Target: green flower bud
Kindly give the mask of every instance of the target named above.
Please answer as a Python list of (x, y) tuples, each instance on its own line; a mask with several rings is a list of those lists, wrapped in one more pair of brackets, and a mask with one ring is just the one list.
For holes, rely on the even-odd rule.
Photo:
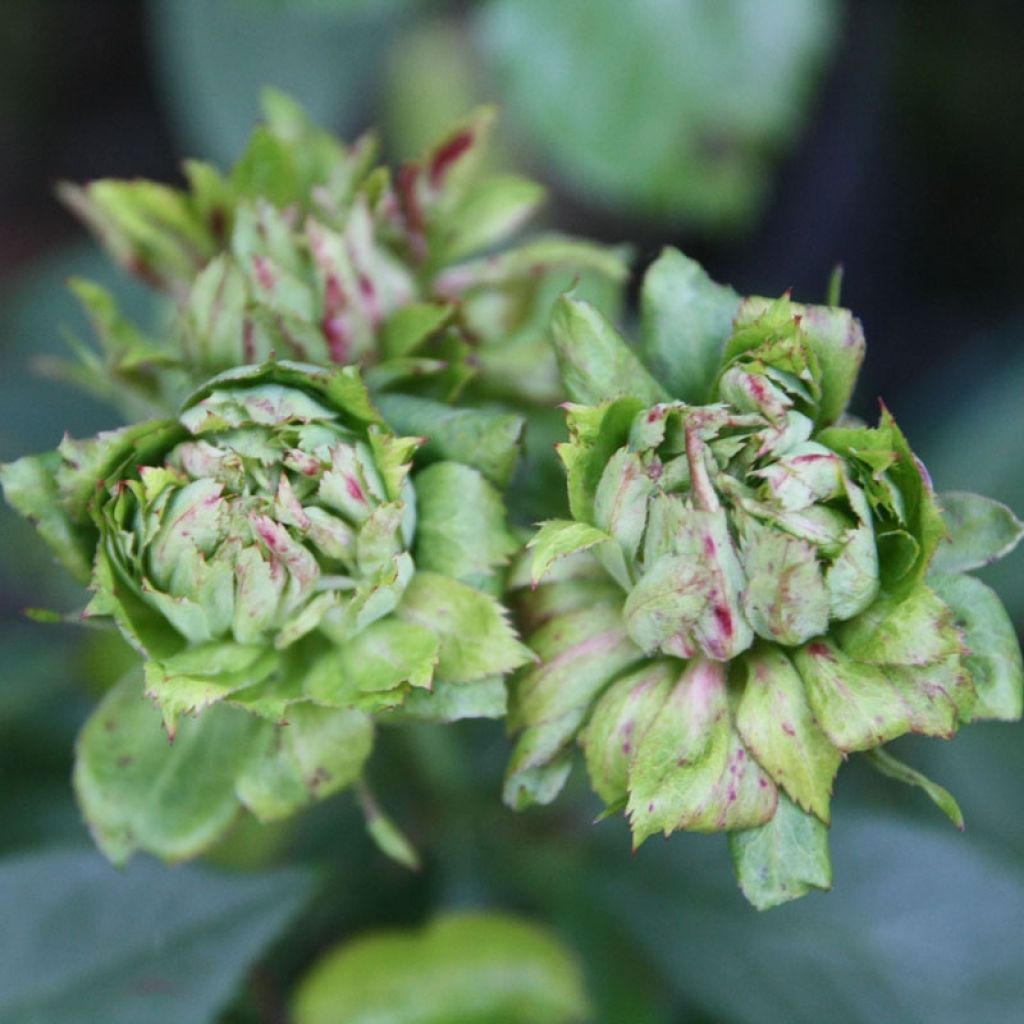
[[(276, 818), (353, 780), (371, 750), (371, 714), (410, 705), (403, 714), (437, 720), (504, 713), (501, 677), (533, 657), (517, 639), (498, 600), (504, 566), (518, 545), (507, 528), (500, 492), (476, 467), (442, 460), (415, 470), (413, 460), (422, 439), (394, 436), (381, 419), (353, 367), (332, 372), (285, 362), (242, 368), (210, 380), (189, 399), (177, 419), (150, 421), (80, 442), (64, 439), (57, 452), (4, 466), (1, 477), (10, 503), (37, 522), (43, 537), (94, 592), (84, 616), (112, 620), (145, 660), (145, 692), (156, 702), (172, 739), (182, 715), (217, 714), (210, 728), (187, 725), (186, 747), (201, 747), (223, 733), (239, 746), (231, 763), (230, 794), (262, 818)], [(129, 753), (115, 757), (114, 727), (87, 725), (76, 776), (86, 813), (112, 856), (124, 857), (136, 844), (178, 857), (183, 836), (147, 840), (139, 823), (128, 826), (116, 808), (132, 804), (118, 789), (151, 782), (142, 767), (174, 755), (157, 751), (160, 732), (142, 724), (128, 702), (141, 696), (135, 681), (96, 712), (130, 724)], [(229, 723), (244, 712), (259, 721), (250, 727)]]
[[(826, 834), (834, 776), (846, 754), (876, 749), (908, 731), (948, 738), (973, 718), (1020, 715), (1021, 660), (993, 594), (982, 616), (971, 615), (967, 594), (976, 580), (925, 575), (948, 534), (930, 480), (886, 409), (876, 428), (852, 425), (843, 418), (863, 354), (861, 329), (846, 310), (736, 297), (682, 267), (695, 320), (712, 324), (701, 341), (685, 330), (687, 302), (647, 299), (645, 348), (663, 358), (673, 345), (694, 365), (708, 362), (691, 351), (698, 342), (717, 353), (718, 367), (701, 394), (675, 400), (594, 309), (564, 298), (552, 328), (567, 387), (577, 403), (566, 406), (569, 441), (561, 447), (573, 519), (544, 523), (532, 541), (532, 590), (519, 599), (538, 663), (513, 680), (509, 718), (520, 735), (509, 770), (506, 799), (516, 806), (553, 799), (568, 771), (570, 741), (579, 739), (594, 788), (610, 809), (625, 808), (637, 845), (652, 833), (729, 831), (744, 892), (762, 906), (828, 883)], [(988, 513), (987, 525), (952, 539), (957, 551), (1002, 555), (1021, 537), (1020, 523), (973, 495), (965, 501), (973, 518)], [(797, 837), (820, 858), (816, 869), (785, 884), (755, 861)], [(672, 253), (651, 271), (664, 300), (666, 275), (684, 258)], [(724, 329), (707, 305), (731, 310)], [(671, 316), (680, 318), (673, 342)]]
[(373, 389), (401, 389), (448, 399), (477, 377), (483, 392), (553, 402), (561, 397), (555, 362), (542, 334), (556, 295), (582, 273), (614, 309), (627, 272), (623, 252), (569, 238), (544, 236), (507, 249), (508, 243), (544, 200), (544, 189), (525, 178), (485, 173), (483, 162), (495, 112), (483, 108), (448, 133), (420, 159), (404, 164), (393, 178), (385, 167), (372, 168), (373, 146), (367, 140), (349, 148), (311, 124), (291, 100), (270, 91), (265, 97), (266, 123), (256, 129), (246, 151), (226, 177), (204, 163), (187, 163), (187, 191), (144, 181), (104, 181), (63, 188), (64, 198), (93, 230), (115, 260), (176, 300), (172, 331), (159, 342), (149, 341), (119, 317), (110, 296), (92, 284), (75, 284), (105, 349), (105, 367), (86, 357), (85, 381), (124, 405), (124, 389), (111, 389), (111, 379), (129, 387), (127, 397), (165, 407), (212, 374), (277, 356), (320, 365), (361, 364)]

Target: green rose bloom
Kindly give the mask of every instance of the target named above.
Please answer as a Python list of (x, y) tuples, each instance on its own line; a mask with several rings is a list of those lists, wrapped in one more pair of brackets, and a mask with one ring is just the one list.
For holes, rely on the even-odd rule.
[[(57, 452), (4, 466), (2, 478), (9, 502), (31, 519), (64, 562), (95, 592), (83, 615), (112, 620), (145, 660), (145, 692), (159, 707), (172, 739), (182, 716), (218, 714), (204, 733), (189, 725), (187, 737), (230, 734), (232, 794), (261, 818), (276, 818), (353, 780), (371, 750), (371, 713), (402, 707), (404, 714), (441, 720), (504, 713), (503, 675), (528, 660), (497, 600), (504, 566), (517, 545), (507, 528), (499, 490), (478, 468), (448, 461), (412, 466), (421, 439), (394, 436), (374, 409), (354, 367), (331, 372), (291, 363), (270, 363), (217, 376), (188, 399), (178, 419), (150, 421), (80, 442), (65, 439)], [(177, 856), (180, 848), (152, 842), (117, 818), (118, 792), (143, 764), (173, 757), (156, 730), (137, 723), (141, 693), (136, 680), (115, 689), (86, 727), (75, 776), (88, 818), (119, 858), (136, 845)], [(112, 757), (121, 743), (144, 747)], [(130, 729), (116, 728), (121, 715), (136, 723)]]
[(404, 164), (393, 178), (386, 167), (373, 167), (374, 143), (367, 138), (351, 148), (316, 128), (288, 98), (269, 90), (264, 99), (266, 123), (257, 128), (246, 151), (227, 175), (194, 160), (186, 163), (187, 191), (145, 181), (100, 180), (83, 187), (65, 185), (63, 195), (121, 265), (175, 299), (171, 328), (158, 342), (148, 339), (120, 317), (109, 294), (85, 281), (74, 285), (93, 321), (105, 352), (102, 361), (87, 351), (77, 376), (114, 400), (135, 399), (130, 409), (175, 406), (182, 394), (217, 372), (278, 356), (321, 365), (361, 364), (371, 387), (448, 400), (474, 381), (481, 394), (553, 402), (561, 398), (555, 362), (542, 334), (555, 297), (582, 273), (608, 309), (615, 309), (627, 271), (622, 251), (560, 236), (540, 236), (509, 249), (509, 242), (540, 206), (545, 194), (538, 184), (512, 175), (487, 173), (482, 167), (495, 112), (483, 108), (447, 134), (420, 159)]
[[(1016, 718), (1021, 713), (1022, 661), (1006, 613), (986, 589), (985, 628), (966, 595), (982, 585), (966, 577), (926, 576), (948, 532), (930, 482), (887, 410), (873, 429), (843, 418), (865, 347), (859, 325), (846, 310), (736, 297), (708, 281), (677, 253), (668, 253), (645, 282), (645, 352), (653, 363), (674, 345), (695, 366), (708, 362), (699, 341), (713, 351), (719, 367), (687, 402), (671, 395), (592, 308), (567, 297), (555, 315), (554, 336), (567, 386), (577, 403), (566, 407), (570, 441), (562, 446), (572, 519), (545, 523), (531, 542), (533, 590), (519, 600), (539, 665), (525, 669), (513, 682), (509, 719), (521, 734), (510, 765), (506, 798), (515, 806), (554, 799), (570, 768), (569, 742), (579, 739), (593, 787), (610, 809), (625, 808), (637, 845), (656, 831), (729, 831), (743, 890), (761, 906), (829, 885), (827, 833), (834, 776), (847, 754), (868, 751), (882, 770), (922, 785), (958, 818), (950, 797), (878, 748), (908, 731), (947, 738), (974, 718)], [(811, 870), (800, 857), (775, 859), (786, 842), (815, 851)], [(970, 514), (999, 515), (996, 504), (968, 496)], [(778, 864), (802, 865), (807, 877), (777, 878)], [(1000, 552), (1017, 542), (1021, 524), (1011, 525)], [(678, 292), (665, 288), (665, 275), (675, 275)]]

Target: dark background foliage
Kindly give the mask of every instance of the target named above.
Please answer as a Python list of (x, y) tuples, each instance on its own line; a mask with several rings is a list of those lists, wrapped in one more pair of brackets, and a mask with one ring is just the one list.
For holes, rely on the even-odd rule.
[[(62, 284), (71, 271), (103, 278), (143, 317), (148, 298), (108, 268), (52, 193), (56, 180), (142, 176), (175, 181), (183, 154), (230, 160), (257, 113), (257, 88), (266, 81), (292, 92), (345, 137), (380, 123), (392, 155), (408, 155), (449, 118), (480, 99), (506, 106), (501, 155), (550, 185), (549, 222), (573, 232), (637, 245), (638, 270), (673, 243), (740, 290), (820, 300), (833, 265), (845, 264), (843, 299), (863, 319), (870, 350), (855, 409), (870, 419), (882, 394), (931, 468), (939, 487), (975, 488), (1024, 508), (1022, 230), (1024, 226), (1024, 91), (1020, 55), (1024, 7), (1013, 0), (852, 0), (832, 7), (788, 105), (796, 111), (787, 129), (750, 142), (725, 118), (659, 186), (630, 195), (574, 175), (573, 132), (556, 152), (530, 119), (528, 59), (559, 59), (553, 35), (535, 35), (528, 54), (486, 24), (500, 15), (528, 35), (537, 4), (327, 0), (5, 0), (0, 26), (0, 459), (54, 444), (65, 427), (79, 433), (114, 424), (105, 410), (31, 371), (38, 356), (62, 351), (61, 326), (85, 333)], [(173, 873), (145, 864), (121, 884), (90, 851), (67, 784), (74, 734), (120, 647), (72, 628), (34, 625), (20, 615), (26, 605), (74, 608), (77, 600), (20, 523), (0, 520), (0, 620), (4, 673), (0, 691), (0, 853), (29, 858), (54, 845), (81, 851), (54, 861), (0, 861), (0, 918), (2, 948), (27, 950), (22, 973), (0, 972), (0, 1021), (212, 1020), (257, 951), (248, 935), (270, 941), (314, 884), (322, 897), (252, 973), (224, 1021), (281, 1021), (286, 989), (321, 946), (375, 924), (418, 921), (438, 906), (487, 905), (519, 908), (556, 925), (581, 953), (603, 1021), (1018, 1021), (1024, 1001), (1024, 805), (1017, 782), (1024, 767), (1020, 726), (976, 726), (952, 744), (907, 742), (903, 753), (957, 793), (969, 823), (966, 837), (946, 833), (919, 795), (879, 785), (852, 765), (840, 778), (835, 835), (837, 892), (758, 917), (739, 901), (719, 842), (682, 836), (631, 859), (622, 829), (587, 824), (594, 807), (577, 779), (575, 799), (553, 814), (515, 818), (497, 805), (504, 744), (497, 726), (458, 727), (451, 738), (426, 729), (382, 752), (397, 803), (429, 862), (416, 879), (378, 860), (345, 797), (311, 813), (293, 831), (241, 831), (215, 858), (234, 869), (316, 861), (321, 875), (241, 875), (217, 887), (201, 867)], [(548, 97), (571, 125), (598, 118), (612, 148), (643, 120), (657, 135), (696, 131), (670, 101), (681, 86), (672, 76), (619, 113), (593, 109), (598, 81), (568, 78), (565, 93)], [(152, 944), (145, 926), (106, 964), (81, 966), (104, 913), (132, 915), (139, 892), (162, 893), (188, 920), (168, 923), (168, 961), (140, 980), (132, 944)], [(685, 38), (700, 2), (618, 4), (609, 38), (631, 41), (631, 9)], [(189, 974), (190, 900), (211, 910), (198, 926), (220, 981)], [(69, 1002), (42, 1003), (39, 993), (84, 970), (115, 971), (109, 986), (69, 987)], [(56, 872), (70, 892), (46, 930), (30, 914)], [(1024, 623), (1024, 586), (1018, 557), (992, 577)], [(727, 81), (689, 79), (694, 110), (716, 110)], [(745, 199), (725, 195), (733, 159), (753, 184)], [(793, 4), (766, 0), (784, 38)], [(627, 146), (618, 158), (625, 181), (637, 176)], [(620, 90), (638, 82), (636, 63), (621, 72)], [(685, 177), (707, 200), (688, 206)], [(603, 45), (597, 33), (577, 37), (580, 49)], [(613, 77), (617, 52), (595, 61)], [(737, 59), (768, 62), (755, 48)]]

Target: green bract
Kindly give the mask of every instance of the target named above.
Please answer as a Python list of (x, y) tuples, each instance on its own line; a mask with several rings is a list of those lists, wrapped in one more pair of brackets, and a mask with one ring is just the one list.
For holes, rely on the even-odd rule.
[[(284, 362), (231, 370), (206, 383), (186, 403), (178, 418), (145, 422), (80, 442), (65, 439), (57, 452), (4, 466), (2, 480), (10, 503), (31, 519), (67, 566), (95, 591), (84, 616), (112, 619), (145, 660), (145, 692), (157, 703), (172, 739), (182, 715), (207, 714), (214, 704), (231, 705), (201, 730), (191, 727), (184, 742), (230, 764), (205, 776), (203, 785), (227, 786), (204, 839), (218, 834), (237, 798), (261, 818), (275, 818), (356, 778), (373, 742), (369, 714), (408, 703), (407, 714), (442, 720), (504, 712), (501, 676), (528, 660), (498, 601), (502, 569), (517, 545), (507, 529), (500, 493), (478, 468), (442, 460), (410, 473), (420, 438), (397, 437), (383, 424), (354, 368), (333, 371)], [(148, 768), (166, 773), (170, 751), (138, 716), (139, 688), (127, 683), (113, 692), (84, 731), (76, 780), (87, 815), (107, 849), (121, 857), (137, 845), (173, 856), (195, 851), (188, 838), (197, 818), (166, 840), (152, 838), (138, 822), (120, 820), (135, 813), (123, 791), (146, 785)], [(261, 721), (246, 725), (244, 711)]]
[(65, 185), (63, 194), (119, 263), (176, 300), (169, 336), (150, 341), (118, 315), (111, 297), (95, 285), (79, 281), (75, 287), (93, 321), (105, 352), (102, 361), (84, 349), (85, 366), (74, 372), (91, 387), (109, 395), (113, 378), (147, 403), (167, 404), (214, 373), (276, 356), (324, 365), (360, 363), (374, 389), (399, 389), (448, 400), (476, 378), (481, 392), (544, 401), (559, 399), (557, 371), (542, 334), (554, 297), (578, 275), (587, 274), (614, 306), (627, 271), (621, 251), (549, 234), (496, 254), (535, 212), (545, 196), (541, 186), (517, 176), (487, 173), (483, 162), (495, 112), (484, 108), (446, 135), (420, 160), (407, 163), (394, 175), (372, 163), (376, 145), (367, 138), (350, 149), (312, 125), (290, 99), (268, 90), (264, 102), (266, 123), (257, 128), (246, 151), (227, 175), (194, 160), (184, 165), (189, 189), (180, 190), (152, 182), (101, 180), (83, 187)]
[[(886, 409), (875, 428), (852, 424), (844, 416), (865, 348), (859, 325), (846, 310), (739, 298), (671, 251), (648, 273), (644, 297), (646, 355), (656, 364), (712, 368), (685, 380), (686, 402), (667, 391), (636, 355), (591, 307), (567, 297), (556, 310), (553, 333), (567, 388), (576, 403), (566, 407), (570, 441), (559, 448), (566, 470), (572, 520), (545, 522), (531, 542), (533, 587), (519, 600), (539, 663), (514, 680), (509, 723), (521, 733), (510, 767), (506, 798), (516, 806), (553, 799), (569, 769), (568, 743), (578, 737), (594, 788), (610, 808), (626, 808), (636, 844), (655, 832), (729, 830), (743, 891), (758, 905), (769, 905), (828, 884), (826, 827), (834, 776), (847, 753), (873, 750), (907, 732), (947, 737), (973, 718), (1016, 718), (1021, 712), (1022, 662), (1005, 613), (988, 588), (964, 576), (925, 577), (947, 530), (929, 479)], [(1013, 547), (1022, 531), (1008, 511), (974, 496), (958, 496), (957, 530), (939, 563), (968, 569)], [(880, 751), (879, 768), (925, 787), (949, 811), (948, 795)], [(802, 876), (778, 877), (790, 862)]]

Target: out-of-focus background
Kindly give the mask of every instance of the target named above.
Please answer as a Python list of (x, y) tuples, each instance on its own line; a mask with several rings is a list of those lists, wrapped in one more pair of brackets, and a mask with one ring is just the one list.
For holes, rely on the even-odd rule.
[[(54, 195), (55, 182), (109, 176), (180, 180), (179, 159), (195, 155), (226, 166), (240, 150), (258, 113), (259, 88), (270, 83), (294, 95), (316, 119), (350, 139), (375, 125), (390, 159), (413, 156), (452, 121), (483, 101), (502, 108), (496, 159), (548, 185), (550, 226), (636, 247), (638, 272), (671, 243), (741, 291), (822, 301), (832, 267), (845, 265), (842, 300), (862, 318), (870, 350), (854, 411), (873, 419), (881, 394), (930, 468), (938, 489), (977, 489), (1024, 511), (1024, 187), (1023, 4), (1005, 0), (341, 0), (5, 0), (0, 20), (0, 459), (53, 446), (65, 429), (78, 435), (116, 424), (107, 410), (36, 371), (41, 360), (64, 352), (66, 333), (89, 336), (63, 281), (77, 273), (105, 282), (142, 321), (150, 314), (148, 293), (117, 274)], [(416, 880), (376, 861), (349, 810), (317, 809), (295, 834), (249, 836), (221, 856), (234, 867), (309, 858), (323, 862), (337, 889), (304, 924), (302, 938), (242, 983), (254, 946), (274, 893), (245, 892), (252, 921), (206, 936), (207, 968), (168, 997), (177, 1021), (277, 1021), (289, 981), (324, 941), (381, 922), (415, 922), (436, 906), (479, 904), (518, 907), (557, 927), (581, 955), (601, 1022), (1021, 1021), (1024, 1010), (1024, 729), (981, 724), (950, 744), (906, 742), (901, 751), (958, 795), (969, 823), (965, 837), (947, 831), (920, 795), (877, 784), (854, 766), (840, 775), (835, 831), (836, 893), (758, 917), (733, 895), (721, 844), (685, 836), (631, 859), (623, 830), (611, 822), (594, 829), (570, 809), (538, 843), (526, 842), (540, 818), (515, 819), (497, 808), (502, 746), (499, 728), (465, 727), (466, 744), (495, 769), (486, 805), (460, 788), (458, 767), (438, 767), (438, 787), (470, 810), (420, 830), (435, 862)], [(74, 736), (118, 647), (74, 629), (25, 621), (26, 605), (73, 609), (82, 596), (64, 583), (27, 527), (0, 513), (0, 855), (89, 845), (68, 785)], [(98, 906), (118, 909), (117, 879), (88, 853), (70, 862), (96, 882), (94, 905), (77, 889), (46, 965), (50, 980), (80, 972), (72, 936), (91, 937)], [(986, 575), (1024, 625), (1024, 574), (1019, 554)], [(207, 877), (154, 870), (152, 885), (193, 901)], [(7, 999), (0, 968), (0, 1024), (33, 1021), (23, 989)], [(19, 916), (34, 894), (5, 888), (0, 868), (0, 917)], [(424, 731), (423, 764), (458, 756)], [(99, 1013), (78, 988), (81, 1021), (121, 1019)], [(133, 1003), (136, 1021), (164, 1019)], [(228, 899), (215, 885), (202, 902)], [(504, 860), (487, 852), (502, 839)]]

